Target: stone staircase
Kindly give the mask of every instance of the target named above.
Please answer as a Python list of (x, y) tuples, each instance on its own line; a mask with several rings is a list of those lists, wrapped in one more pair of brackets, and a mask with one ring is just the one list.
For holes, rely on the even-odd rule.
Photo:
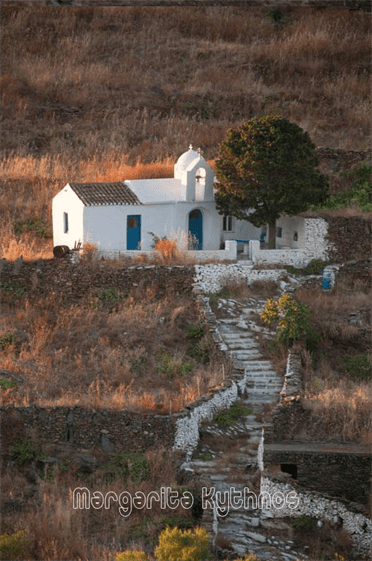
[(283, 386), (283, 377), (277, 373), (270, 362), (263, 357), (260, 351), (258, 337), (264, 329), (254, 322), (254, 314), (263, 307), (264, 301), (250, 299), (244, 306), (233, 300), (220, 300), (220, 304), (231, 317), (217, 320), (217, 328), (222, 338), (225, 351), (231, 355), (237, 372), (235, 376), (239, 389), (240, 401), (251, 413), (241, 418), (234, 424), (226, 427), (210, 422), (200, 427), (200, 439), (189, 465), (200, 487), (204, 488), (205, 508), (203, 512), (202, 524), (213, 538), (214, 544), (221, 549), (222, 558), (226, 559), (233, 552), (243, 556), (253, 551), (261, 560), (280, 561), (288, 561), (307, 558), (292, 550), (293, 541), (278, 536), (288, 536), (291, 527), (282, 520), (273, 519), (270, 511), (258, 508), (251, 501), (236, 508), (230, 505), (227, 516), (218, 516), (213, 504), (219, 493), (229, 492), (233, 488), (244, 496), (244, 488), (254, 492), (258, 498), (260, 491), (260, 468), (259, 450), (264, 430), (270, 427), (269, 410), (279, 399), (279, 393)]

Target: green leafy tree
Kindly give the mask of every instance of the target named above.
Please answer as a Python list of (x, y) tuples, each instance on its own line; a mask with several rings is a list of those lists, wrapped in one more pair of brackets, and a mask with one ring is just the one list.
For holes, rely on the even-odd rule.
[(247, 220), (257, 227), (269, 224), (269, 248), (275, 248), (276, 230), (276, 220), (282, 215), (295, 215), (308, 209), (310, 205), (324, 202), (328, 196), (328, 178), (317, 171), (318, 162), (314, 145), (311, 141), (308, 133), (295, 124), (278, 116), (266, 116), (245, 121), (237, 130), (230, 129), (219, 147), (219, 156), (216, 162), (216, 203), (219, 213), (226, 216), (231, 215), (241, 220)]

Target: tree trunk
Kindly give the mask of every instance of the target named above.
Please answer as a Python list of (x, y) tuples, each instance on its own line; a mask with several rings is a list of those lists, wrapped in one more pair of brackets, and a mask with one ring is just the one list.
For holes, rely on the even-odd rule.
[(275, 221), (269, 223), (269, 232), (268, 245), (268, 249), (275, 249), (276, 247), (276, 223)]

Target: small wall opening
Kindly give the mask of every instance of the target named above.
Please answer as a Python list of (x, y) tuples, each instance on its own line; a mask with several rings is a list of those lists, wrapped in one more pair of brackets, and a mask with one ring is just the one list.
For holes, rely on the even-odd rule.
[(63, 215), (63, 221), (64, 233), (68, 233), (69, 228), (68, 217), (68, 213), (64, 212)]
[(204, 168), (200, 168), (196, 171), (195, 180), (195, 200), (197, 201), (201, 201), (205, 199), (205, 189), (206, 175), (206, 171)]
[(281, 464), (280, 466), (282, 472), (290, 474), (293, 479), (298, 479), (297, 466), (296, 464)]

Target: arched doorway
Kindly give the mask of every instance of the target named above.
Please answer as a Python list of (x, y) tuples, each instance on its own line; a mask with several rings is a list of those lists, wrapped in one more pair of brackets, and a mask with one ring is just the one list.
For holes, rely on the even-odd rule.
[(203, 217), (201, 211), (197, 209), (193, 209), (189, 214), (189, 238), (191, 238), (189, 245), (189, 249), (201, 250), (203, 246)]

